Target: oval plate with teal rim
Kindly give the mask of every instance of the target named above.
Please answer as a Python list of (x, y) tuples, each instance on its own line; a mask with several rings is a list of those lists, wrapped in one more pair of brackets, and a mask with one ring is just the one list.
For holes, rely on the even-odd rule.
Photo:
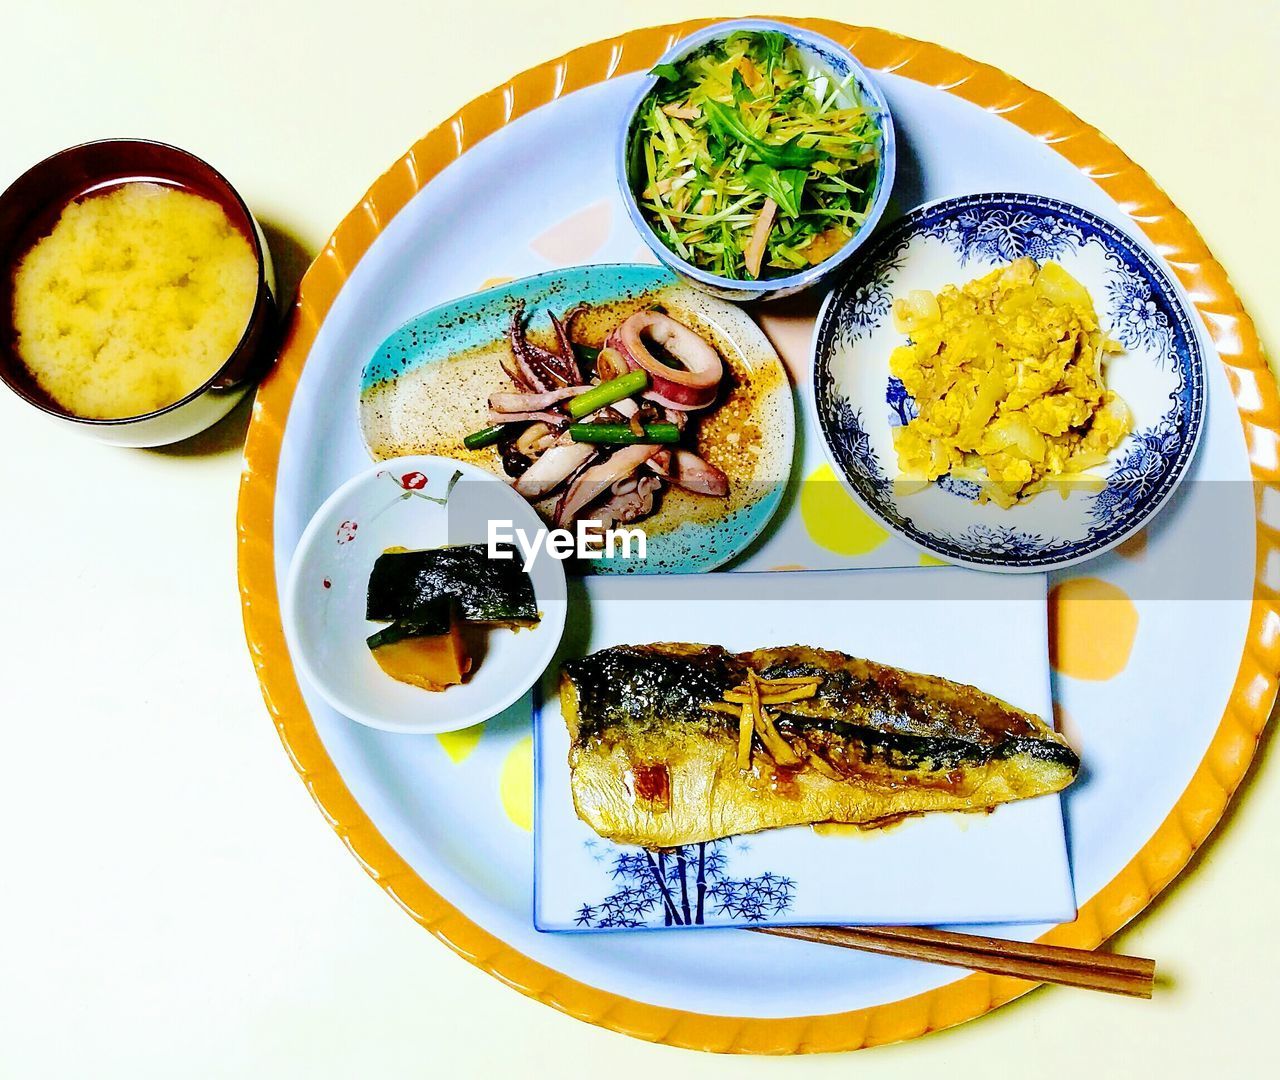
[[(575, 341), (597, 347), (613, 327), (634, 311), (658, 306), (711, 341), (724, 359), (728, 377), (717, 406), (696, 413), (696, 450), (727, 473), (730, 483), (729, 497), (722, 499), (688, 493), (667, 485), (655, 512), (633, 525), (646, 533), (645, 557), (596, 559), (579, 565), (596, 573), (696, 573), (715, 569), (741, 554), (763, 530), (783, 498), (795, 446), (794, 403), (786, 371), (768, 339), (743, 310), (683, 285), (673, 273), (651, 264), (612, 264), (575, 267), (516, 280), (430, 309), (402, 325), (382, 343), (364, 367), (360, 387), (360, 427), (367, 450), (375, 460), (417, 454), (435, 454), (467, 461), (504, 477), (499, 454), (493, 446), (470, 452), (461, 445), (465, 435), (487, 425), (489, 393), (512, 388), (500, 365), (514, 308), (523, 301), (530, 337), (550, 343), (550, 310), (560, 315), (581, 303), (589, 307), (574, 323)], [(535, 505), (548, 520), (555, 497)]]
[[(1206, 406), (1206, 382), (1200, 344), (1186, 305), (1168, 274), (1134, 239), (1101, 216), (1060, 200), (1035, 195), (991, 193), (945, 199), (914, 210), (883, 233), (822, 308), (815, 341), (813, 406), (831, 464), (854, 497), (892, 532), (945, 561), (984, 570), (1022, 573), (1064, 568), (1099, 555), (1136, 533), (1167, 503), (1195, 455)], [(1105, 381), (1130, 406), (1132, 430), (1084, 482), (1061, 494), (1049, 490), (1007, 509), (979, 499), (980, 484), (946, 475), (927, 485), (900, 479), (892, 431), (916, 417), (916, 403), (889, 370), (890, 354), (908, 339), (893, 326), (892, 303), (915, 289), (936, 293), (948, 284), (960, 286), (1022, 256), (1059, 263), (1089, 291), (1102, 328), (1124, 349), (1106, 364)]]

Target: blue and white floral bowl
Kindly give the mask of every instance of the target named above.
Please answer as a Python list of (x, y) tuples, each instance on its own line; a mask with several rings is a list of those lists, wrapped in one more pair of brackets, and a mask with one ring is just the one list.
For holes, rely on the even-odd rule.
[[(1135, 533), (1166, 503), (1192, 461), (1204, 419), (1206, 386), (1201, 350), (1190, 316), (1167, 272), (1128, 236), (1098, 215), (1058, 200), (1030, 195), (999, 193), (956, 197), (920, 207), (894, 224), (862, 258), (848, 279), (828, 297), (817, 323), (812, 404), (832, 466), (861, 505), (901, 538), (950, 563), (994, 571), (1025, 572), (1064, 567), (1099, 555)], [(915, 403), (889, 371), (889, 354), (906, 340), (892, 326), (892, 301), (914, 289), (940, 290), (945, 284), (961, 284), (1021, 256), (1057, 261), (1090, 291), (1104, 329), (1125, 347), (1108, 365), (1107, 383), (1128, 402), (1134, 417), (1133, 431), (1098, 470), (1101, 487), (1074, 490), (1066, 499), (1051, 491), (1009, 509), (976, 502), (977, 485), (945, 477), (921, 490), (918, 484), (899, 484), (892, 430), (915, 417)]]

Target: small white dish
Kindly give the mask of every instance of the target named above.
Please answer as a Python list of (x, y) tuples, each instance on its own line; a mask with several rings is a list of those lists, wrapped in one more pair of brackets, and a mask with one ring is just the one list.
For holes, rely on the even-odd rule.
[(466, 683), (435, 693), (397, 682), (380, 669), (367, 648), (366, 638), (384, 625), (365, 620), (367, 585), (375, 560), (389, 547), (420, 549), (447, 545), (487, 543), (489, 520), (508, 522), (531, 537), (544, 527), (533, 508), (500, 479), (474, 466), (434, 456), (411, 456), (384, 461), (349, 480), (326, 500), (310, 521), (293, 556), (285, 587), (283, 614), (287, 642), (298, 670), (337, 711), (365, 725), (399, 733), (438, 733), (465, 728), (488, 719), (519, 699), (540, 676), (558, 647), (567, 612), (566, 581), (562, 562), (541, 552), (529, 571), (542, 621), (529, 629), (490, 628)]

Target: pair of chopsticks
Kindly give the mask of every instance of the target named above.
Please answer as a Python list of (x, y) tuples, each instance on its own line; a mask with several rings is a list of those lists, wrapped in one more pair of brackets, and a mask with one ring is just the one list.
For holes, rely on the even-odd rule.
[(750, 927), (754, 932), (970, 969), (977, 971), (1149, 999), (1152, 995), (1155, 969), (1154, 960), (916, 927)]

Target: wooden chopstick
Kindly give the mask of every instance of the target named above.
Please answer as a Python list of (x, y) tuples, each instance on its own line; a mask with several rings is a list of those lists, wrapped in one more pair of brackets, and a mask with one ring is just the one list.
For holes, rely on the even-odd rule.
[(1149, 999), (1152, 995), (1155, 967), (1153, 960), (917, 927), (751, 927), (753, 932), (960, 967), (983, 972)]

